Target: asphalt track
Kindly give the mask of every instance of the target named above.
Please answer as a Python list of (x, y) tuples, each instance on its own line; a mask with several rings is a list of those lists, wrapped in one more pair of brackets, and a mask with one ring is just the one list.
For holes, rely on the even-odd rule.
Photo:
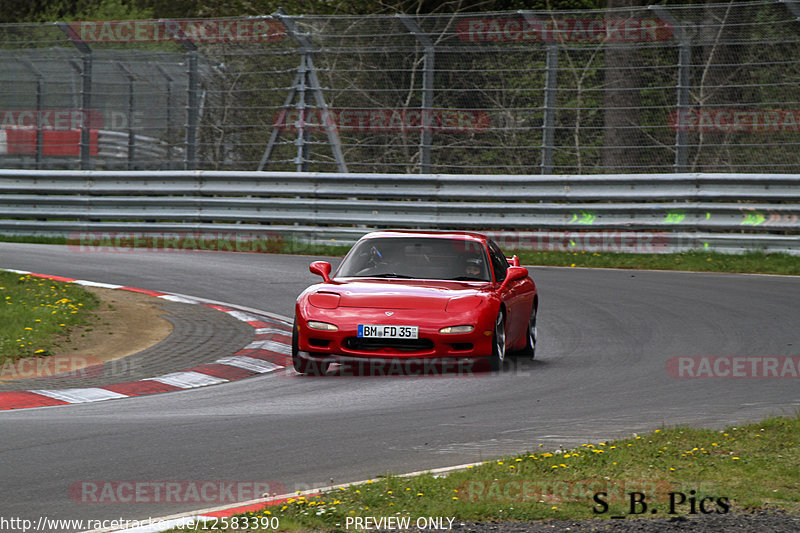
[[(196, 503), (104, 504), (77, 503), (70, 498), (70, 487), (85, 481), (138, 482), (177, 481), (268, 481), (292, 491), (397, 473), (479, 461), (507, 453), (580, 444), (678, 424), (716, 427), (756, 420), (772, 414), (795, 415), (800, 407), (799, 379), (682, 379), (669, 376), (666, 361), (677, 356), (800, 356), (800, 278), (791, 277), (545, 268), (532, 268), (540, 293), (540, 341), (536, 362), (520, 362), (515, 370), (502, 376), (464, 377), (360, 377), (308, 378), (274, 373), (207, 388), (89, 404), (0, 412), (0, 518), (145, 519), (211, 506)], [(307, 272), (310, 257), (220, 253), (78, 253), (65, 247), (0, 243), (0, 267), (17, 269), (185, 294), (291, 315), (295, 295), (319, 278)]]

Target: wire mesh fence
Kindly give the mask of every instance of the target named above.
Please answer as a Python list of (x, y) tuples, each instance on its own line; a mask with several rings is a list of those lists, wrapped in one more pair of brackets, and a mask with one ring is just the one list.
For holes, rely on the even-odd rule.
[(588, 11), (477, 13), (419, 16), (297, 16), (278, 12), (266, 17), (212, 20), (71, 22), (56, 25), (0, 25), (0, 167), (14, 168), (277, 170), (333, 172), (516, 174), (584, 174), (722, 172), (797, 173), (800, 167), (800, 2), (772, 0)]

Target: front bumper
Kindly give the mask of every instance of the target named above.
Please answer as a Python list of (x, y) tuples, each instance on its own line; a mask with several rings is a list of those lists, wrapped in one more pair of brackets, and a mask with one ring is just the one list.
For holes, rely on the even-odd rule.
[[(299, 350), (320, 357), (330, 357), (332, 361), (338, 358), (373, 359), (397, 359), (402, 360), (483, 358), (492, 354), (492, 336), (493, 320), (483, 318), (479, 313), (448, 313), (444, 311), (396, 309), (389, 317), (383, 309), (338, 308), (333, 312), (312, 308), (306, 313), (298, 313)], [(359, 324), (388, 325), (407, 325), (418, 326), (418, 339), (387, 339), (358, 337)], [(443, 334), (439, 332), (443, 327), (471, 324), (475, 328), (470, 333)], [(314, 330), (307, 325), (310, 320), (336, 325), (337, 331)]]

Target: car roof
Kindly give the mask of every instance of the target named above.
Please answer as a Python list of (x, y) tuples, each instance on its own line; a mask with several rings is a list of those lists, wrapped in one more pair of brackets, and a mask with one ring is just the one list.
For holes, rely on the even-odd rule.
[(488, 237), (480, 233), (463, 231), (411, 230), (381, 230), (366, 234), (360, 239), (383, 238), (414, 237), (427, 237), (447, 239), (469, 240), (479, 242), (484, 242), (488, 240)]

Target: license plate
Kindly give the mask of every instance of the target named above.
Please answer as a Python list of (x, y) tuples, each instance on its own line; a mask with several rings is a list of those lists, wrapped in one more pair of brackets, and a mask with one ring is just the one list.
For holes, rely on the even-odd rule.
[(402, 325), (364, 325), (358, 325), (358, 337), (365, 338), (387, 338), (410, 339), (418, 339), (418, 326)]

